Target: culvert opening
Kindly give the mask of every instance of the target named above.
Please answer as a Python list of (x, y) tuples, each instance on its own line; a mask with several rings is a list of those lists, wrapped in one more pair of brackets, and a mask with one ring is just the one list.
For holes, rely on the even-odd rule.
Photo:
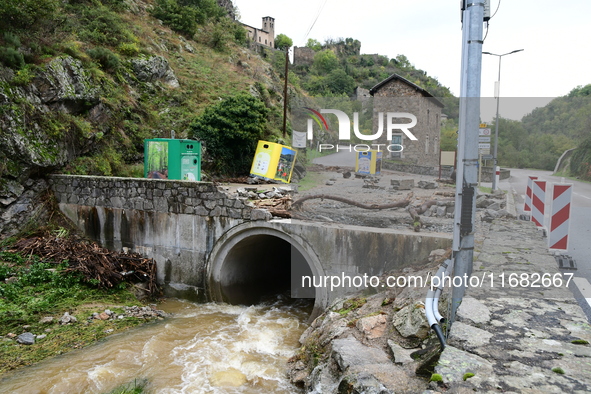
[(221, 264), (219, 275), (219, 286), (223, 301), (233, 304), (241, 304), (250, 305), (260, 303), (278, 296), (314, 299), (314, 291), (303, 293), (296, 289), (297, 283), (291, 282), (297, 278), (291, 274), (294, 268), (299, 275), (312, 275), (312, 271), (303, 255), (286, 240), (269, 234), (260, 234), (246, 237), (234, 245), (228, 252)]

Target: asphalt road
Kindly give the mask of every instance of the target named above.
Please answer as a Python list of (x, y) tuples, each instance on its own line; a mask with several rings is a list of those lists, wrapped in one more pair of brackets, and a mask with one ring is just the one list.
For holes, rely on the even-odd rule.
[[(571, 206), (571, 220), (569, 232), (569, 242), (567, 254), (575, 260), (577, 267), (575, 274), (574, 286), (570, 286), (573, 293), (587, 314), (589, 320), (591, 320), (591, 275), (591, 183), (577, 181), (554, 176), (550, 171), (511, 169), (511, 178), (498, 183), (500, 188), (511, 191), (520, 198), (516, 199), (516, 206), (522, 214), (528, 176), (536, 176), (541, 180), (556, 183), (573, 183), (573, 192)], [(546, 199), (546, 224), (549, 223), (549, 205), (552, 199), (548, 188)]]
[(326, 166), (355, 167), (356, 165), (356, 154), (358, 153), (353, 151), (351, 152), (348, 151), (349, 146), (345, 146), (348, 148), (339, 151), (334, 153), (326, 156), (316, 158), (311, 161), (315, 164), (318, 164)]

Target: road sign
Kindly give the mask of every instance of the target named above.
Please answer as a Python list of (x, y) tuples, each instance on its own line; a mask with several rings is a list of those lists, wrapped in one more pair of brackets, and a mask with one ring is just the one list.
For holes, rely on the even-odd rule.
[(481, 123), (480, 126), (481, 129), (487, 128), (489, 126), (485, 123)]
[(482, 154), (482, 160), (493, 160), (493, 155), (489, 154)]
[(490, 151), (490, 143), (479, 143), (479, 149), (489, 149)]
[(490, 136), (491, 134), (491, 129), (489, 128), (480, 128), (479, 131), (479, 136)]
[(490, 143), (491, 141), (491, 137), (489, 136), (480, 136), (479, 139), (479, 143)]

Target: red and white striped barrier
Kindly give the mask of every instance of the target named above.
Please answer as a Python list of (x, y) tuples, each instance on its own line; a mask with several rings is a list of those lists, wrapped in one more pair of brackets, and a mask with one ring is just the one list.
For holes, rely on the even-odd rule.
[(528, 179), (526, 191), (525, 201), (524, 208), (524, 212), (529, 212), (533, 209), (531, 209), (532, 197), (532, 193), (533, 181), (537, 179), (537, 177), (533, 176), (529, 176)]
[(532, 211), (531, 220), (535, 223), (537, 227), (544, 227), (545, 200), (546, 181), (542, 181), (534, 180), (532, 190), (532, 203), (531, 207)]
[(568, 235), (570, 223), (570, 215), (572, 195), (572, 184), (554, 184), (553, 189), (550, 222), (548, 240), (550, 249), (564, 250), (568, 250)]

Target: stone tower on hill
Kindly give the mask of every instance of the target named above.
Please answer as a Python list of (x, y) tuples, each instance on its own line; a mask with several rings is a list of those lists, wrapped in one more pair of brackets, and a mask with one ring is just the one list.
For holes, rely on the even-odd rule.
[(262, 18), (262, 28), (256, 28), (252, 26), (242, 23), (247, 32), (248, 37), (257, 44), (269, 47), (274, 48), (275, 29), (274, 26), (275, 21), (273, 17), (267, 16)]

